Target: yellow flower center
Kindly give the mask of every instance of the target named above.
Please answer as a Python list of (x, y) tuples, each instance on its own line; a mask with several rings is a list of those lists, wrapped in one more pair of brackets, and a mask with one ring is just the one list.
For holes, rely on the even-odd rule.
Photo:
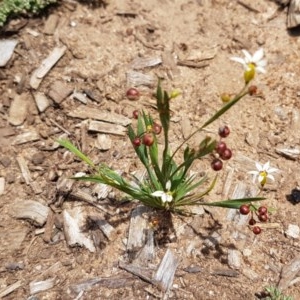
[(255, 71), (256, 65), (253, 63), (249, 63), (248, 66), (247, 70), (244, 73), (244, 79), (246, 84), (247, 84), (253, 79), (255, 75)]
[(259, 174), (259, 175), (262, 179), (261, 178), (260, 183), (262, 187), (266, 184), (268, 173), (265, 171), (261, 171)]

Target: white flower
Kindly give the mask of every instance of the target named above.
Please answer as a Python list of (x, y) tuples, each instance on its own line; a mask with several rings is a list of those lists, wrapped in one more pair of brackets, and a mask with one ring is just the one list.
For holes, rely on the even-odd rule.
[(235, 57), (231, 57), (230, 59), (237, 62), (242, 64), (244, 66), (245, 70), (248, 70), (254, 67), (254, 69), (258, 72), (262, 73), (266, 73), (265, 66), (266, 68), (267, 62), (264, 58), (263, 60), (264, 52), (263, 48), (261, 48), (258, 50), (252, 55), (247, 51), (246, 50), (242, 50), (243, 54), (244, 54), (245, 58)]
[(166, 184), (166, 190), (168, 191), (156, 191), (151, 194), (152, 196), (156, 197), (160, 197), (163, 203), (168, 202), (172, 202), (173, 198), (172, 193), (170, 191), (171, 186), (171, 182), (169, 180)]
[(270, 179), (273, 181), (275, 180), (273, 175), (270, 174), (279, 171), (278, 169), (270, 167), (270, 165), (269, 161), (263, 165), (257, 162), (255, 163), (256, 165), (257, 171), (251, 171), (247, 173), (254, 175), (253, 176), (253, 182), (255, 182), (257, 178), (262, 188), (267, 182), (269, 178)]

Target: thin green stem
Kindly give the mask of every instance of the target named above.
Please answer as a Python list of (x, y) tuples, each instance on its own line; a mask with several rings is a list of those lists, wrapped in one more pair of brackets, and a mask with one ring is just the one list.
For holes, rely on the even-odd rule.
[(206, 127), (217, 119), (222, 115), (229, 109), (234, 105), (242, 98), (246, 95), (248, 94), (248, 90), (246, 90), (248, 84), (246, 84), (239, 94), (233, 99), (224, 106), (219, 110), (207, 121), (200, 127), (193, 132), (178, 146), (174, 152), (171, 157), (171, 159), (173, 159), (175, 155), (181, 147), (197, 133), (204, 129)]

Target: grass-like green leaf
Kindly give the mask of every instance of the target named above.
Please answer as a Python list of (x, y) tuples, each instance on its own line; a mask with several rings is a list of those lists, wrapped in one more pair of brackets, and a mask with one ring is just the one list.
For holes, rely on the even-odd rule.
[(91, 167), (94, 168), (95, 166), (93, 162), (85, 155), (74, 145), (70, 141), (65, 139), (60, 139), (62, 140), (57, 140), (57, 141), (59, 144), (67, 149), (79, 158), (86, 163)]
[(264, 197), (255, 197), (251, 198), (233, 199), (221, 201), (215, 202), (206, 203), (202, 203), (202, 205), (211, 206), (215, 206), (219, 207), (228, 208), (239, 209), (241, 205), (246, 204), (257, 201), (261, 201), (265, 199)]

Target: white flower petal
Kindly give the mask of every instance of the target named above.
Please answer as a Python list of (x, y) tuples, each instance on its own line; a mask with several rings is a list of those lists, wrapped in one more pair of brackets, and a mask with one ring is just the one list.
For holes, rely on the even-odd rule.
[(261, 60), (262, 60), (263, 56), (264, 56), (264, 52), (263, 48), (258, 49), (255, 53), (254, 53), (252, 57), (252, 61), (255, 63)]
[(155, 197), (164, 197), (162, 196), (166, 193), (162, 191), (156, 191), (151, 194), (151, 195)]
[(173, 200), (173, 199), (172, 195), (168, 194), (166, 194), (166, 202), (172, 202)]
[(246, 50), (243, 49), (242, 51), (245, 57), (245, 61), (246, 63), (250, 63), (252, 61), (252, 57), (250, 53)]
[(260, 66), (256, 67), (256, 71), (259, 73), (263, 73), (264, 75), (266, 72), (266, 70), (262, 67), (258, 67)]
[(244, 59), (239, 57), (231, 57), (230, 60), (240, 63), (244, 65), (246, 65), (246, 63)]
[(268, 171), (268, 170), (270, 166), (270, 162), (269, 161), (267, 162), (263, 165), (263, 169), (264, 171)]
[(268, 174), (267, 177), (267, 178), (273, 180), (271, 181), (275, 181), (275, 179), (273, 175)]
[(169, 179), (166, 184), (166, 189), (169, 191), (171, 187), (171, 182)]
[(280, 171), (278, 170), (280, 169), (273, 168), (269, 168), (268, 171), (268, 173), (272, 173)]
[(257, 162), (255, 162), (256, 167), (259, 172), (260, 172), (264, 170), (263, 166)]
[(168, 198), (168, 196), (165, 192), (161, 197), (161, 199), (163, 203), (167, 202)]
[(267, 60), (261, 60), (257, 62), (256, 65), (260, 67), (265, 67), (267, 64)]
[(264, 56), (264, 52), (263, 48), (261, 48), (257, 50), (252, 57), (252, 61), (255, 63), (260, 62), (258, 61), (262, 60), (263, 56)]

